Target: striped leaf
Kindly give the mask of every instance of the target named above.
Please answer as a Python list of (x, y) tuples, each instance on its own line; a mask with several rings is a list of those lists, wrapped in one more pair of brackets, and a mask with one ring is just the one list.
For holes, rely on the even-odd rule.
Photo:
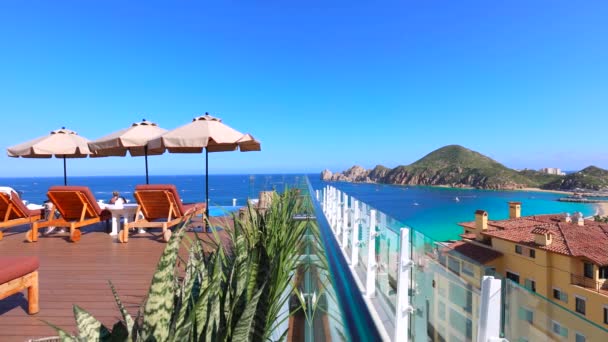
[(180, 243), (185, 231), (185, 221), (176, 230), (167, 244), (160, 259), (149, 290), (147, 299), (144, 306), (143, 317), (144, 318), (141, 336), (142, 340), (147, 340), (166, 341), (169, 337), (172, 316), (174, 307), (175, 289), (175, 269)]
[(73, 336), (68, 332), (53, 324), (44, 320), (40, 320), (51, 327), (58, 333), (59, 337), (62, 342), (71, 342), (78, 341), (78, 337)]
[(232, 341), (249, 341), (251, 335), (253, 330), (253, 320), (255, 316), (258, 304), (259, 299), (265, 287), (265, 283), (251, 299), (248, 304), (245, 310), (241, 315), (235, 328), (232, 337)]
[(109, 330), (99, 321), (90, 314), (83, 309), (74, 304), (73, 309), (79, 333), (79, 338), (85, 341), (108, 341), (111, 334)]
[(126, 309), (122, 303), (114, 286), (112, 282), (110, 280), (109, 283), (110, 287), (115, 299), (115, 301), (118, 307), (122, 317), (126, 325), (126, 329), (130, 333), (128, 334), (130, 337), (133, 330), (134, 323), (133, 319)]

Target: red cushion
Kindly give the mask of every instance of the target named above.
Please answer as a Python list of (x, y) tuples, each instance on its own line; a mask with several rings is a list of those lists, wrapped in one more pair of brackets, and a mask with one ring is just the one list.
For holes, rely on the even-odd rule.
[(39, 261), (37, 257), (0, 257), (0, 284), (3, 284), (15, 279), (19, 278), (27, 274), (37, 270), (39, 267)]
[[(37, 215), (44, 215), (44, 209), (40, 210), (41, 209), (32, 210), (28, 209), (23, 203), (17, 192), (12, 192), (10, 196), (4, 193), (0, 193), (0, 196), (5, 196), (6, 200), (12, 202), (15, 210), (12, 211), (8, 218), (10, 220), (22, 218), (29, 217)], [(0, 209), (0, 215), (3, 219), (6, 213), (7, 208), (4, 204), (4, 200), (1, 200), (2, 206)]]
[[(107, 210), (102, 210), (99, 206), (94, 196), (88, 187), (84, 186), (53, 186), (48, 189), (49, 192), (56, 191), (63, 191), (80, 192), (84, 194), (87, 199), (90, 203), (89, 203), (98, 216), (102, 217), (102, 221), (106, 216), (111, 217), (111, 212), (103, 213)], [(54, 203), (58, 209), (61, 205)]]
[(171, 192), (177, 203), (180, 215), (181, 216), (185, 214), (185, 209), (183, 205), (178, 192), (175, 185), (169, 184), (144, 184), (136, 186), (135, 191), (142, 190), (142, 191), (147, 190), (152, 190), (165, 191), (167, 190)]

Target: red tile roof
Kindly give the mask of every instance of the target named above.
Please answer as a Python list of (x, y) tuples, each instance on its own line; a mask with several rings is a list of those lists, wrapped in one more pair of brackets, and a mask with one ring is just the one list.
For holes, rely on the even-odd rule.
[[(584, 220), (584, 226), (579, 226), (576, 222), (566, 223), (563, 215), (537, 215), (505, 220), (488, 221), (488, 230), (483, 232), (483, 235), (501, 239), (536, 248), (575, 257), (585, 258), (601, 266), (608, 266), (608, 224), (596, 222), (591, 220)], [(534, 233), (544, 234), (549, 231), (553, 236), (552, 244), (545, 246), (541, 246), (534, 243)], [(475, 228), (474, 222), (458, 223), (465, 228)]]
[(458, 241), (453, 243), (445, 244), (445, 249), (442, 249), (442, 252), (455, 252), (480, 263), (484, 264), (502, 256), (502, 253), (492, 249), (480, 246), (476, 244), (470, 242), (464, 241)]

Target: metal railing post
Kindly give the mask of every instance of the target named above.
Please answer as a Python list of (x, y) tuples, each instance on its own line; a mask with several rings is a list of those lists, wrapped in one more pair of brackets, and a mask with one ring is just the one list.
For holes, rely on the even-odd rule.
[(477, 337), (477, 341), (500, 340), (500, 330), (501, 324), (500, 320), (501, 316), (501, 280), (490, 276), (484, 276), (482, 280), (481, 287), (480, 305)]
[(343, 195), (342, 217), (341, 234), (342, 234), (341, 238), (341, 244), (342, 250), (346, 250), (348, 239), (347, 241), (349, 230), (349, 215), (348, 200), (348, 196), (345, 192)]
[(369, 232), (367, 241), (368, 247), (367, 271), (366, 278), (366, 296), (370, 298), (375, 297), (375, 282), (377, 266), (376, 262), (375, 241), (377, 233), (376, 230), (376, 210), (370, 210), (369, 223)]
[(410, 315), (413, 311), (409, 301), (409, 295), (408, 291), (410, 287), (411, 279), (410, 269), (413, 264), (409, 252), (410, 245), (408, 228), (401, 228), (400, 233), (400, 242), (397, 286), (396, 301), (395, 310), (396, 308), (394, 325), (395, 327), (393, 341), (398, 342), (407, 342), (409, 339), (409, 333), (408, 331)]
[(359, 208), (359, 204), (358, 200), (353, 199), (352, 203), (353, 209), (352, 231), (351, 234), (351, 265), (354, 267), (358, 265), (359, 257), (358, 259), (359, 249), (359, 232), (360, 216), (361, 214)]
[(342, 193), (341, 191), (337, 191), (336, 200), (336, 208), (335, 206), (336, 211), (335, 230), (335, 235), (339, 245), (340, 241), (339, 237), (341, 233), (341, 226), (342, 216), (341, 218), (342, 210), (342, 203), (341, 201)]

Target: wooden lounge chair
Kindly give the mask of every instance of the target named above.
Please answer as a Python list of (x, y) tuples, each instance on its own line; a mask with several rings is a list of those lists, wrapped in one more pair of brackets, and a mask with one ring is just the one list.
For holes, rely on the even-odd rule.
[(38, 275), (39, 261), (37, 257), (0, 257), (0, 299), (3, 299), (27, 288), (28, 296), (28, 314), (34, 314), (39, 311), (38, 296), (39, 292), (38, 281)]
[(134, 196), (138, 204), (138, 208), (134, 221), (125, 225), (119, 236), (119, 241), (127, 244), (129, 236), (129, 229), (137, 227), (140, 228), (162, 228), (162, 236), (164, 241), (168, 241), (171, 235), (171, 230), (167, 229), (177, 225), (185, 216), (190, 214), (195, 215), (205, 214), (206, 203), (183, 204), (174, 185), (155, 184), (149, 185), (138, 185), (135, 189)]
[(60, 212), (60, 217), (56, 218), (52, 214), (47, 221), (39, 221), (34, 223), (31, 230), (25, 235), (28, 242), (36, 242), (38, 238), (38, 228), (53, 226), (58, 227), (69, 227), (70, 231), (70, 240), (73, 242), (79, 242), (81, 235), (79, 228), (103, 221), (108, 224), (112, 214), (107, 210), (102, 210), (99, 206), (89, 188), (85, 186), (54, 186), (49, 189), (47, 195), (54, 206)]
[(26, 207), (17, 193), (11, 191), (11, 193), (0, 192), (0, 241), (3, 237), (3, 230), (13, 227), (25, 224), (30, 224), (41, 219), (44, 215), (44, 209), (38, 210), (31, 210)]

